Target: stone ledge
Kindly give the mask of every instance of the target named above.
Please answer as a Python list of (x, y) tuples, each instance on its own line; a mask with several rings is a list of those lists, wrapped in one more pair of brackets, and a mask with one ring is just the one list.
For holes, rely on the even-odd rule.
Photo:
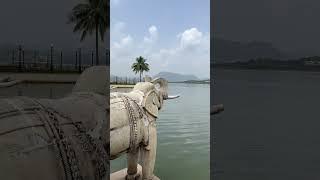
[[(118, 171), (111, 174), (110, 176), (110, 180), (126, 180), (127, 170), (127, 168), (125, 168), (123, 169)], [(141, 165), (137, 164), (139, 165), (137, 166), (139, 178), (136, 180), (142, 180), (142, 169)], [(154, 177), (152, 180), (159, 180), (161, 179), (155, 176)]]

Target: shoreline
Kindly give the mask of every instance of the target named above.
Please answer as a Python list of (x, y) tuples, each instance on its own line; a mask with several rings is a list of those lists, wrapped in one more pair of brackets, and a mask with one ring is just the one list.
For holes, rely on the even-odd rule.
[(320, 67), (254, 67), (248, 66), (230, 65), (213, 65), (213, 70), (215, 69), (232, 70), (249, 70), (262, 71), (260, 70), (269, 71), (294, 71), (309, 72), (313, 72), (320, 73)]

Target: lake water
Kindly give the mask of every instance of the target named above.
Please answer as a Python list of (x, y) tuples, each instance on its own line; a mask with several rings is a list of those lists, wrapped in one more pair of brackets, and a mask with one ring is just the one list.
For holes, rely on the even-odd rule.
[[(210, 160), (209, 153), (210, 124), (209, 120), (210, 86), (207, 84), (173, 84), (169, 83), (169, 94), (180, 94), (181, 98), (165, 101), (163, 108), (160, 112), (159, 119), (157, 120), (158, 136), (157, 158), (156, 161), (155, 174), (162, 179), (174, 179), (193, 180), (197, 179), (202, 180), (209, 180), (209, 164)], [(7, 88), (0, 88), (0, 97), (11, 97), (19, 95), (44, 98), (59, 98), (64, 96), (71, 92), (73, 84), (19, 84), (19, 85)], [(111, 171), (113, 172), (126, 167), (125, 155), (119, 159), (111, 161)]]
[(223, 103), (225, 107), (225, 111), (215, 117), (211, 126), (215, 141), (213, 156), (215, 169), (215, 180), (227, 180), (231, 179), (244, 180), (297, 180), (306, 179), (311, 180), (320, 179), (320, 99), (320, 73), (311, 72), (285, 71), (227, 70), (215, 69), (214, 99), (215, 103)]
[[(159, 117), (157, 121), (158, 139), (157, 156), (155, 169), (155, 173), (160, 179), (171, 180), (208, 180), (210, 171), (210, 144), (210, 121), (209, 109), (210, 99), (210, 84), (177, 84), (169, 83), (169, 94), (179, 94), (182, 96), (177, 99), (165, 101), (163, 108), (159, 113)], [(121, 158), (111, 161), (111, 173), (126, 167), (126, 156), (122, 156)]]

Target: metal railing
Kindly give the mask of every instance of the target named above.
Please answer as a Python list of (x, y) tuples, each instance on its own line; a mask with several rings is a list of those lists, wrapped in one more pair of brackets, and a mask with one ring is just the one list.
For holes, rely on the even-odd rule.
[(120, 84), (129, 85), (133, 85), (137, 83), (138, 81), (139, 83), (139, 79), (137, 78), (124, 77), (116, 76), (112, 76), (110, 79), (110, 83), (113, 84)]
[[(93, 50), (88, 50), (79, 48), (73, 51), (64, 51), (61, 49), (56, 49), (51, 45), (48, 51), (40, 50), (42, 51), (29, 49), (25, 50), (20, 44), (18, 47), (11, 50), (5, 55), (0, 53), (0, 71), (13, 71), (32, 72), (36, 71), (47, 72), (81, 72), (88, 67), (95, 65), (97, 65), (95, 51)], [(99, 54), (99, 65), (110, 65), (110, 52), (107, 48), (105, 53)]]

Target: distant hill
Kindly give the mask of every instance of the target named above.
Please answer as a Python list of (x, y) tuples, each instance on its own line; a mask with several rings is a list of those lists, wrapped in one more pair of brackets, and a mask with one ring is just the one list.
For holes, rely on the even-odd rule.
[(169, 82), (180, 82), (194, 80), (200, 80), (199, 78), (194, 75), (187, 75), (175, 73), (169, 72), (161, 72), (159, 73), (153, 77), (155, 78), (160, 77), (165, 79)]
[(220, 38), (214, 38), (214, 58), (217, 63), (222, 63), (238, 61), (247, 61), (251, 59), (262, 58), (266, 58), (281, 59), (286, 58), (290, 55), (289, 54), (282, 51), (273, 46), (273, 44), (268, 42), (253, 41), (251, 42), (243, 42), (227, 40)]

